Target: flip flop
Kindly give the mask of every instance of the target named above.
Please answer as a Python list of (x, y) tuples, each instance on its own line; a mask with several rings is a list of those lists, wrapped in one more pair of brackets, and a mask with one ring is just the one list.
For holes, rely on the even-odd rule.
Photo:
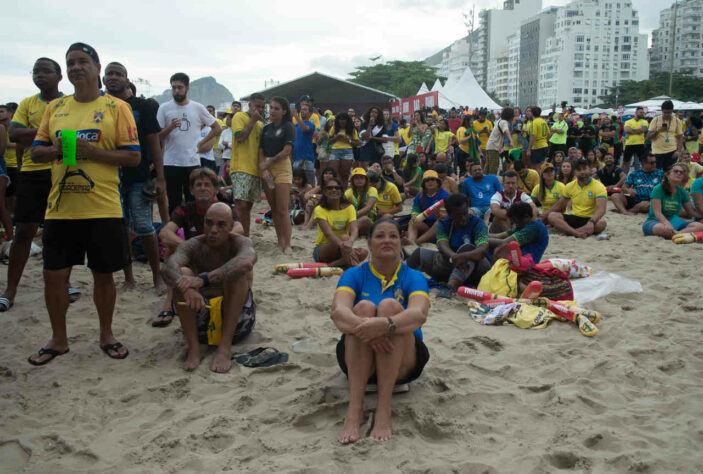
[(455, 296), (456, 292), (456, 291), (448, 287), (445, 287), (440, 289), (436, 296), (438, 298), (442, 298), (451, 299)]
[(118, 352), (120, 348), (124, 347), (122, 343), (116, 342), (117, 343), (102, 345), (100, 346), (101, 350), (107, 354), (109, 358), (116, 359), (125, 359), (129, 355), (129, 351), (122, 355), (116, 354), (114, 355), (109, 352)]
[(7, 311), (12, 308), (13, 304), (14, 303), (7, 298), (5, 297), (0, 297), (0, 312), (4, 312)]
[(70, 303), (72, 303), (76, 301), (80, 298), (81, 294), (81, 291), (76, 288), (70, 287), (69, 286), (68, 293)]
[(272, 347), (260, 347), (247, 353), (233, 356), (236, 362), (247, 367), (255, 368), (258, 367), (269, 367), (275, 365), (284, 363), (288, 361), (288, 353), (280, 352), (276, 349)]
[(36, 366), (41, 366), (47, 364), (57, 357), (65, 354), (69, 352), (69, 349), (66, 349), (63, 353), (53, 349), (41, 348), (38, 352), (38, 356), (40, 357), (44, 355), (50, 355), (51, 357), (40, 362), (33, 360), (31, 355), (27, 360), (30, 364)]
[[(161, 321), (155, 321), (157, 320), (152, 321), (152, 327), (165, 327), (169, 325), (173, 320), (175, 316), (175, 312), (171, 310), (166, 310), (160, 312), (156, 318), (162, 318)], [(163, 320), (167, 317), (171, 318), (167, 320)]]

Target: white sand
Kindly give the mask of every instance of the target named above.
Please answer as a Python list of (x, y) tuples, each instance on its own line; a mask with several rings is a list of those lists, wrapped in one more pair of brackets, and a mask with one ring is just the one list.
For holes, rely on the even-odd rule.
[[(390, 472), (556, 472), (564, 468), (576, 472), (703, 472), (703, 350), (700, 345), (703, 310), (700, 279), (703, 245), (678, 245), (640, 233), (644, 216), (627, 218), (608, 212), (610, 241), (581, 240), (553, 235), (546, 257), (578, 258), (581, 262), (640, 281), (646, 290), (643, 294), (611, 295), (586, 305), (604, 313), (597, 337), (585, 339), (572, 324), (555, 322), (543, 330), (524, 330), (513, 327), (484, 327), (470, 320), (462, 300), (434, 300), (423, 334), (432, 356), (423, 374), (407, 394), (393, 396), (395, 439), (383, 444), (364, 438), (353, 446), (339, 446), (335, 439), (342, 426), (347, 396), (333, 350), (339, 335), (329, 318), (329, 304), (338, 278), (291, 280), (286, 275), (272, 275), (273, 264), (289, 261), (310, 261), (315, 232), (294, 232), (294, 258), (274, 250), (274, 229), (251, 224), (259, 260), (255, 272), (255, 295), (258, 306), (256, 331), (237, 351), (268, 345), (290, 353), (289, 364), (265, 369), (234, 368), (226, 376), (209, 372), (210, 355), (194, 374), (180, 368), (186, 345), (177, 321), (163, 330), (149, 326), (162, 301), (151, 292), (148, 266), (135, 263), (139, 290), (119, 293), (114, 325), (116, 337), (131, 350), (125, 361), (113, 361), (100, 351), (90, 275), (85, 267), (74, 268), (73, 284), (83, 290), (83, 297), (68, 310), (71, 352), (40, 368), (31, 367), (25, 359), (45, 343), (51, 333), (44, 303), (40, 256), (30, 260), (13, 310), (0, 314), (0, 472), (120, 472)], [(308, 337), (318, 345), (320, 353), (294, 354), (291, 343)], [(365, 434), (371, 429), (375, 396), (367, 396)], [(0, 278), (4, 284), (6, 268), (2, 266)]]

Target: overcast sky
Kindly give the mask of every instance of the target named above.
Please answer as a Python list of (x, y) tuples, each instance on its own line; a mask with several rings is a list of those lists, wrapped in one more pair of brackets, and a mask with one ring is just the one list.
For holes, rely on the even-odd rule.
[[(0, 56), (0, 104), (21, 99), (36, 92), (30, 73), (34, 59), (44, 56), (57, 60), (65, 70), (64, 53), (70, 44), (77, 41), (88, 43), (98, 51), (103, 65), (117, 60), (127, 67), (131, 79), (144, 78), (150, 82), (152, 95), (160, 93), (168, 87), (168, 77), (177, 70), (185, 72), (193, 79), (208, 75), (213, 76), (237, 97), (263, 89), (265, 80), (273, 79), (284, 82), (316, 70), (343, 78), (358, 65), (370, 64), (369, 58), (382, 55), (385, 60), (421, 60), (466, 34), (462, 13), (468, 12), (473, 3), (459, 0), (313, 1), (265, 0), (260, 2), (211, 0), (199, 3), (191, 1), (150, 2), (130, 0), (98, 3), (67, 0), (53, 1), (22, 0), (3, 10), (4, 27), (0, 33), (0, 42), (3, 46)], [(647, 32), (656, 27), (660, 10), (672, 3), (667, 0), (633, 0), (639, 10), (642, 29)], [(65, 77), (59, 88), (66, 93), (73, 93), (72, 86)], [(567, 4), (566, 0), (543, 0), (543, 6)], [(502, 0), (489, 0), (488, 4), (498, 8)], [(143, 94), (146, 86), (137, 85)]]

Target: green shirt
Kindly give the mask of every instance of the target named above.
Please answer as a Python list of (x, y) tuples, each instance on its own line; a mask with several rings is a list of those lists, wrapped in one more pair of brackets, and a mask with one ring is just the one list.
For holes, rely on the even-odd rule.
[(562, 120), (561, 122), (554, 122), (551, 128), (563, 131), (563, 133), (554, 133), (549, 140), (550, 143), (558, 145), (565, 144), (567, 140), (568, 136), (568, 125), (566, 121)]
[[(661, 183), (654, 187), (651, 196), (652, 200), (656, 199), (661, 201), (661, 209), (664, 216), (668, 219), (678, 214), (684, 204), (690, 201), (688, 194), (683, 187), (677, 186), (676, 192), (672, 195), (667, 195)], [(648, 219), (656, 219), (653, 208), (653, 206), (650, 206)]]

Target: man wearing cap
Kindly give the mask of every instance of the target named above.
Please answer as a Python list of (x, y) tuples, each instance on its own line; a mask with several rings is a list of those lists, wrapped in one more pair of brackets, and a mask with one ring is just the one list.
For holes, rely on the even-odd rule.
[[(171, 76), (170, 81), (173, 99), (160, 105), (157, 114), (157, 119), (161, 128), (160, 137), (164, 144), (164, 151), (163, 156), (168, 200), (169, 214), (184, 201), (192, 201), (193, 197), (189, 191), (189, 174), (195, 169), (201, 167), (200, 154), (208, 151), (208, 147), (212, 148), (212, 139), (221, 133), (221, 128), (215, 119), (202, 104), (188, 99), (187, 94), (189, 90), (189, 77), (184, 73), (179, 72)], [(201, 130), (206, 126), (211, 127), (208, 132), (201, 136)]]
[[(66, 314), (69, 303), (67, 277), (72, 266), (84, 264), (86, 254), (94, 282), (94, 299), (100, 322), (100, 348), (112, 359), (124, 359), (128, 354), (127, 348), (116, 340), (112, 332), (112, 321), (116, 295), (112, 273), (124, 268), (129, 261), (127, 233), (122, 221), (123, 215), (119, 189), (120, 168), (137, 166), (140, 162), (140, 149), (135, 121), (129, 104), (100, 91), (100, 65), (97, 52), (87, 44), (77, 43), (70, 46), (66, 55), (68, 77), (75, 88), (74, 95), (53, 100), (46, 109), (32, 147), (31, 158), (34, 162), (52, 164), (52, 185), (48, 199), (43, 236), (43, 253), (46, 306), (51, 320), (52, 336), (48, 343), (28, 359), (31, 365), (43, 365), (69, 351), (66, 324)], [(71, 144), (69, 131), (75, 131), (75, 145)]]
[[(577, 179), (566, 185), (562, 197), (547, 211), (549, 224), (569, 235), (582, 238), (602, 232), (606, 227), (604, 216), (606, 211), (607, 201), (607, 192), (605, 186), (591, 177), (589, 165), (586, 159), (578, 159), (574, 165), (574, 171)], [(572, 204), (572, 214), (562, 214), (566, 209), (569, 200)]]
[(490, 204), (491, 212), (494, 217), (493, 225), (501, 229), (497, 232), (507, 231), (512, 226), (509, 217), (508, 219), (507, 211), (514, 202), (523, 202), (532, 206), (535, 215), (538, 214), (531, 197), (528, 193), (518, 189), (518, 173), (512, 170), (510, 170), (505, 173), (503, 180), (503, 190), (497, 191), (491, 198)]
[(314, 186), (315, 180), (315, 167), (314, 169), (315, 154), (313, 142), (313, 138), (315, 131), (314, 124), (311, 119), (311, 107), (306, 104), (301, 104), (298, 108), (290, 110), (295, 120), (295, 127), (296, 131), (293, 152), (293, 169), (303, 169), (308, 183)]
[[(433, 170), (426, 170), (423, 175), (421, 184), (422, 192), (415, 196), (411, 212), (411, 222), (414, 222), (416, 217), (436, 203), (450, 195), (448, 192), (441, 188), (442, 182), (437, 172)], [(430, 241), (434, 236), (436, 232), (429, 232), (437, 220), (437, 216), (433, 214), (423, 219), (422, 222), (411, 223), (408, 228), (408, 239), (412, 245), (417, 245)]]
[(44, 220), (48, 195), (51, 188), (51, 165), (47, 163), (36, 163), (31, 160), (29, 151), (46, 108), (51, 101), (64, 95), (58, 90), (58, 85), (62, 78), (60, 65), (51, 58), (39, 58), (34, 62), (32, 74), (33, 80), (40, 92), (22, 100), (12, 119), (8, 132), (9, 138), (18, 145), (16, 152), (18, 173), (15, 182), (15, 197), (14, 219), (16, 228), (10, 252), (7, 270), (7, 285), (0, 299), (0, 312), (8, 311), (14, 304), (17, 289), (30, 253), (32, 241), (39, 226)]
[(665, 171), (676, 162), (677, 158), (684, 148), (683, 125), (681, 121), (673, 115), (673, 101), (667, 100), (662, 103), (661, 107), (662, 115), (656, 117), (650, 122), (648, 132), (645, 138), (651, 141), (652, 150), (657, 160), (657, 168)]
[[(121, 193), (125, 211), (124, 221), (129, 235), (130, 230), (142, 240), (142, 245), (152, 271), (153, 282), (158, 294), (163, 294), (166, 289), (160, 273), (160, 258), (157, 239), (153, 225), (152, 212), (154, 196), (162, 194), (165, 190), (165, 183), (163, 171), (163, 159), (158, 135), (160, 130), (156, 117), (158, 105), (155, 101), (137, 97), (132, 93), (126, 68), (118, 62), (113, 62), (107, 65), (103, 79), (107, 92), (129, 104), (136, 122), (141, 152), (141, 161), (137, 167), (127, 167), (122, 170)], [(131, 261), (124, 269), (126, 287), (136, 287)], [(147, 190), (147, 194), (144, 193), (146, 185), (150, 180), (150, 163), (154, 164), (156, 179), (152, 190)], [(148, 193), (153, 190), (153, 195)]]

